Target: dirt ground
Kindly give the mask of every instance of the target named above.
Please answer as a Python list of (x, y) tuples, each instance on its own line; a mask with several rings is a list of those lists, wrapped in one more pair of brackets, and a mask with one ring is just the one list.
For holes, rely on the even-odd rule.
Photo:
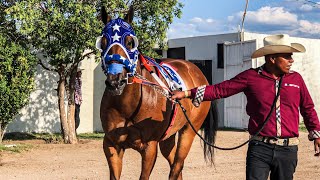
[[(68, 180), (73, 179), (90, 180), (109, 179), (108, 165), (103, 153), (102, 146), (102, 140), (82, 140), (78, 145), (52, 144), (45, 144), (43, 141), (35, 140), (22, 141), (27, 144), (33, 144), (34, 148), (28, 151), (20, 153), (14, 153), (2, 152), (0, 155), (0, 180), (23, 179), (44, 179), (48, 180), (53, 179), (64, 179)], [(245, 179), (245, 161), (247, 146), (231, 151), (227, 151), (215, 150), (215, 165), (211, 166), (204, 161), (202, 148), (198, 137), (194, 142), (191, 150), (185, 162), (183, 173), (184, 180), (214, 179), (221, 180), (230, 180)], [(307, 133), (300, 133), (299, 160), (295, 175), (295, 179), (302, 180), (314, 180), (319, 179), (320, 173), (320, 159), (313, 156), (313, 144), (307, 140)], [(140, 169), (140, 156), (135, 150), (127, 149), (124, 157), (122, 179), (139, 179)], [(244, 132), (224, 131), (219, 131), (217, 137), (217, 145), (225, 147), (232, 147), (243, 142), (248, 138), (248, 134)], [(155, 166), (150, 179), (155, 180), (167, 179), (169, 170), (168, 164), (159, 152)], [(18, 143), (13, 141), (9, 143)]]

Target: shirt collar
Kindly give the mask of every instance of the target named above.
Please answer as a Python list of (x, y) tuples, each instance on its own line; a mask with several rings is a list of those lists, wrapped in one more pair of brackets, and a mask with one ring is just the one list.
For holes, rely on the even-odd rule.
[[(265, 76), (274, 80), (276, 79), (273, 77), (273, 75), (266, 71), (265, 66), (265, 64), (261, 65), (263, 66), (258, 67), (258, 74), (263, 75), (261, 76)], [(295, 71), (291, 71), (291, 69), (289, 73), (293, 73)], [(286, 74), (283, 75), (286, 76)]]

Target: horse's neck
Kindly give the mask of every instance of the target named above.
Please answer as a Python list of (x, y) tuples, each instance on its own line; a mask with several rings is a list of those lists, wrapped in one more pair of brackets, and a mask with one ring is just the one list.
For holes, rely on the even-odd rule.
[[(140, 76), (141, 75), (149, 81), (153, 83), (159, 84), (160, 83), (156, 80), (155, 79), (151, 74), (152, 73), (148, 71), (146, 67), (142, 67), (145, 66), (140, 63), (141, 60), (139, 60), (138, 64), (137, 72), (140, 72)], [(148, 65), (151, 70), (156, 75), (157, 70), (158, 71), (156, 66), (152, 65)], [(158, 76), (161, 81), (165, 84), (167, 83), (161, 74), (159, 75), (161, 76)], [(138, 69), (139, 69), (141, 70), (138, 71)]]
[[(132, 83), (134, 84), (127, 84), (122, 95), (122, 98), (124, 98), (128, 100), (128, 98), (131, 98), (133, 100), (139, 100), (141, 98), (142, 94), (142, 86), (144, 86), (144, 85), (136, 83)], [(136, 70), (136, 74), (145, 78), (148, 80), (150, 80), (152, 78), (150, 74), (146, 69), (142, 67), (140, 61), (138, 61)]]
[[(130, 97), (135, 100), (137, 100), (141, 98), (141, 96), (146, 95), (149, 93), (144, 91), (143, 90), (143, 86), (149, 86), (145, 84), (130, 84), (132, 85), (127, 85), (124, 92), (125, 96), (129, 95), (130, 93)], [(150, 72), (141, 64), (140, 59), (137, 64), (136, 74), (139, 76), (141, 76), (147, 81), (157, 84), (156, 80), (152, 76)], [(156, 73), (156, 69), (155, 68), (151, 66), (152, 71)], [(162, 77), (158, 77), (163, 81), (164, 83), (164, 79)], [(154, 91), (153, 89), (152, 91)], [(132, 96), (133, 95), (135, 96)]]

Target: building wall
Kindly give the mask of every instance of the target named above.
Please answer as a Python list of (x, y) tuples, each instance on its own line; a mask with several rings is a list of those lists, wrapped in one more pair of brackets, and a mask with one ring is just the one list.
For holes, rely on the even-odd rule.
[[(185, 47), (185, 54), (186, 60), (212, 60), (212, 82), (208, 82), (211, 84), (222, 82), (224, 78), (224, 69), (217, 69), (217, 44), (223, 43), (227, 41), (228, 42), (238, 42), (240, 38), (238, 33), (231, 33), (229, 34), (212, 35), (206, 36), (190, 37), (186, 38), (172, 39), (168, 40), (168, 47), (171, 48)], [(219, 126), (223, 126), (224, 113), (222, 113), (224, 108), (224, 100), (217, 100), (218, 116), (219, 122)], [(166, 54), (166, 52), (163, 53)]]
[[(16, 118), (8, 127), (7, 132), (60, 132), (60, 123), (56, 92), (58, 77), (57, 73), (49, 72), (38, 66), (36, 77), (36, 90), (31, 94), (29, 105), (22, 109), (20, 114)], [(78, 133), (99, 131), (102, 131), (99, 112), (100, 108), (100, 103), (105, 86), (104, 84), (105, 78), (100, 65), (92, 57), (82, 62), (81, 67), (83, 69), (82, 78), (83, 103), (81, 107), (80, 117), (81, 121), (79, 126)], [(212, 84), (218, 83), (224, 80), (224, 69), (217, 69), (217, 43), (239, 42), (240, 37), (238, 33), (225, 34), (175, 39), (168, 40), (168, 48), (185, 47), (186, 57), (187, 60), (212, 60)], [(301, 74), (304, 78), (311, 95), (315, 103), (315, 107), (318, 113), (320, 113), (320, 83), (319, 79), (320, 75), (320, 62), (318, 59), (320, 56), (320, 40), (315, 39), (295, 38), (291, 40), (304, 44), (307, 50), (307, 53), (294, 53), (295, 62), (292, 68)], [(244, 41), (256, 39), (256, 48), (263, 47), (263, 39), (266, 35), (262, 34), (248, 33), (244, 33), (242, 37)], [(224, 100), (218, 100), (218, 111), (219, 125), (224, 127)], [(252, 67), (257, 67), (264, 63), (264, 58), (259, 58), (252, 61)], [(164, 56), (167, 54), (164, 51)]]
[[(315, 104), (315, 108), (318, 114), (320, 113), (320, 78), (319, 80), (320, 74), (320, 60), (319, 62), (320, 54), (320, 40), (318, 39), (301, 38), (295, 37), (291, 37), (291, 42), (295, 42), (304, 45), (306, 49), (306, 53), (293, 53), (293, 59), (295, 60), (293, 64), (291, 69), (300, 73), (304, 79), (311, 96)], [(245, 33), (244, 38), (248, 40), (256, 39), (257, 43), (257, 48), (263, 47), (263, 39), (266, 35), (262, 34), (250, 33)], [(253, 59), (254, 62), (253, 67), (261, 66), (264, 62), (264, 58)]]
[(7, 132), (55, 132), (59, 131), (60, 127), (59, 119), (59, 112), (57, 104), (57, 92), (55, 89), (57, 88), (58, 74), (47, 71), (42, 68), (43, 67), (37, 66), (37, 73), (35, 79), (36, 85), (36, 89), (31, 93), (30, 100), (29, 104), (21, 110), (19, 115), (8, 125)]
[[(224, 69), (217, 69), (217, 43), (221, 43), (225, 42), (227, 44), (230, 42), (239, 42), (240, 37), (238, 33), (233, 33), (229, 34), (207, 36), (195, 37), (176, 39), (172, 39), (168, 41), (169, 48), (184, 47), (186, 48), (186, 60), (212, 60), (212, 70), (213, 84), (218, 83), (224, 80), (224, 76), (223, 75)], [(320, 93), (316, 93), (320, 91), (320, 82), (318, 78), (320, 74), (319, 67), (320, 69), (320, 62), (317, 57), (320, 57), (320, 51), (318, 50), (320, 47), (320, 40), (316, 39), (311, 39), (292, 37), (292, 42), (297, 42), (302, 44), (306, 47), (307, 51), (306, 53), (294, 53), (293, 58), (295, 59), (295, 63), (293, 64), (292, 69), (300, 73), (303, 77), (314, 101), (316, 111), (320, 113)], [(245, 41), (256, 40), (256, 47), (257, 49), (263, 46), (263, 38), (268, 34), (247, 33), (243, 33), (241, 38)], [(223, 121), (225, 113), (223, 109), (225, 100), (221, 99), (222, 100), (218, 100), (218, 110), (219, 126), (236, 127), (238, 126), (235, 124), (229, 123), (226, 125)], [(264, 62), (264, 58), (252, 59), (252, 67), (256, 67), (261, 66)], [(240, 73), (243, 69), (239, 68), (238, 72)]]
[[(26, 132), (49, 133), (57, 133), (61, 131), (60, 119), (59, 116), (57, 91), (55, 89), (57, 88), (58, 74), (54, 72), (44, 70), (41, 66), (38, 66), (35, 79), (36, 83), (36, 89), (30, 94), (30, 103), (22, 109), (20, 113), (8, 127), (6, 132)], [(99, 112), (100, 107), (100, 103), (104, 89), (104, 85), (105, 77), (101, 69), (101, 65), (96, 62), (92, 56), (91, 58), (83, 60), (80, 68), (84, 69), (82, 72), (82, 86), (83, 102), (80, 109), (80, 125), (77, 131), (79, 133), (99, 131), (102, 131)]]
[[(225, 51), (224, 52), (225, 61), (224, 64), (224, 79), (227, 80), (232, 78), (241, 72), (248, 69), (252, 67), (252, 62), (251, 55), (256, 49), (256, 40), (251, 40), (249, 41), (245, 41), (234, 43), (226, 43), (224, 46)], [(248, 123), (249, 117), (246, 113), (246, 107), (247, 101), (246, 97), (243, 92), (224, 99), (223, 98), (224, 104), (224, 112), (223, 110), (224, 115), (223, 126), (225, 127), (242, 128), (240, 129), (246, 128)]]
[(81, 122), (77, 132), (91, 132), (102, 131), (100, 119), (100, 104), (104, 90), (105, 86), (105, 76), (102, 70), (100, 63), (95, 62), (93, 57), (90, 59), (86, 59), (82, 61), (81, 68), (85, 70), (83, 70), (82, 81), (83, 85), (82, 88), (83, 98), (83, 102), (81, 106), (80, 115)]

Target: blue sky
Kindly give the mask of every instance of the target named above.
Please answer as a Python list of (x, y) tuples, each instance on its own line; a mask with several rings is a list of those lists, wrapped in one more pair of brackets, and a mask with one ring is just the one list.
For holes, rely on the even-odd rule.
[[(286, 33), (292, 36), (319, 39), (320, 37), (320, 0), (249, 0), (247, 12), (244, 23), (244, 32), (250, 32), (272, 34)], [(245, 8), (246, 0), (179, 0), (185, 5), (183, 6), (181, 19), (175, 18), (173, 23), (171, 24), (167, 34), (169, 39), (196, 36), (237, 32), (241, 24), (243, 13)]]

